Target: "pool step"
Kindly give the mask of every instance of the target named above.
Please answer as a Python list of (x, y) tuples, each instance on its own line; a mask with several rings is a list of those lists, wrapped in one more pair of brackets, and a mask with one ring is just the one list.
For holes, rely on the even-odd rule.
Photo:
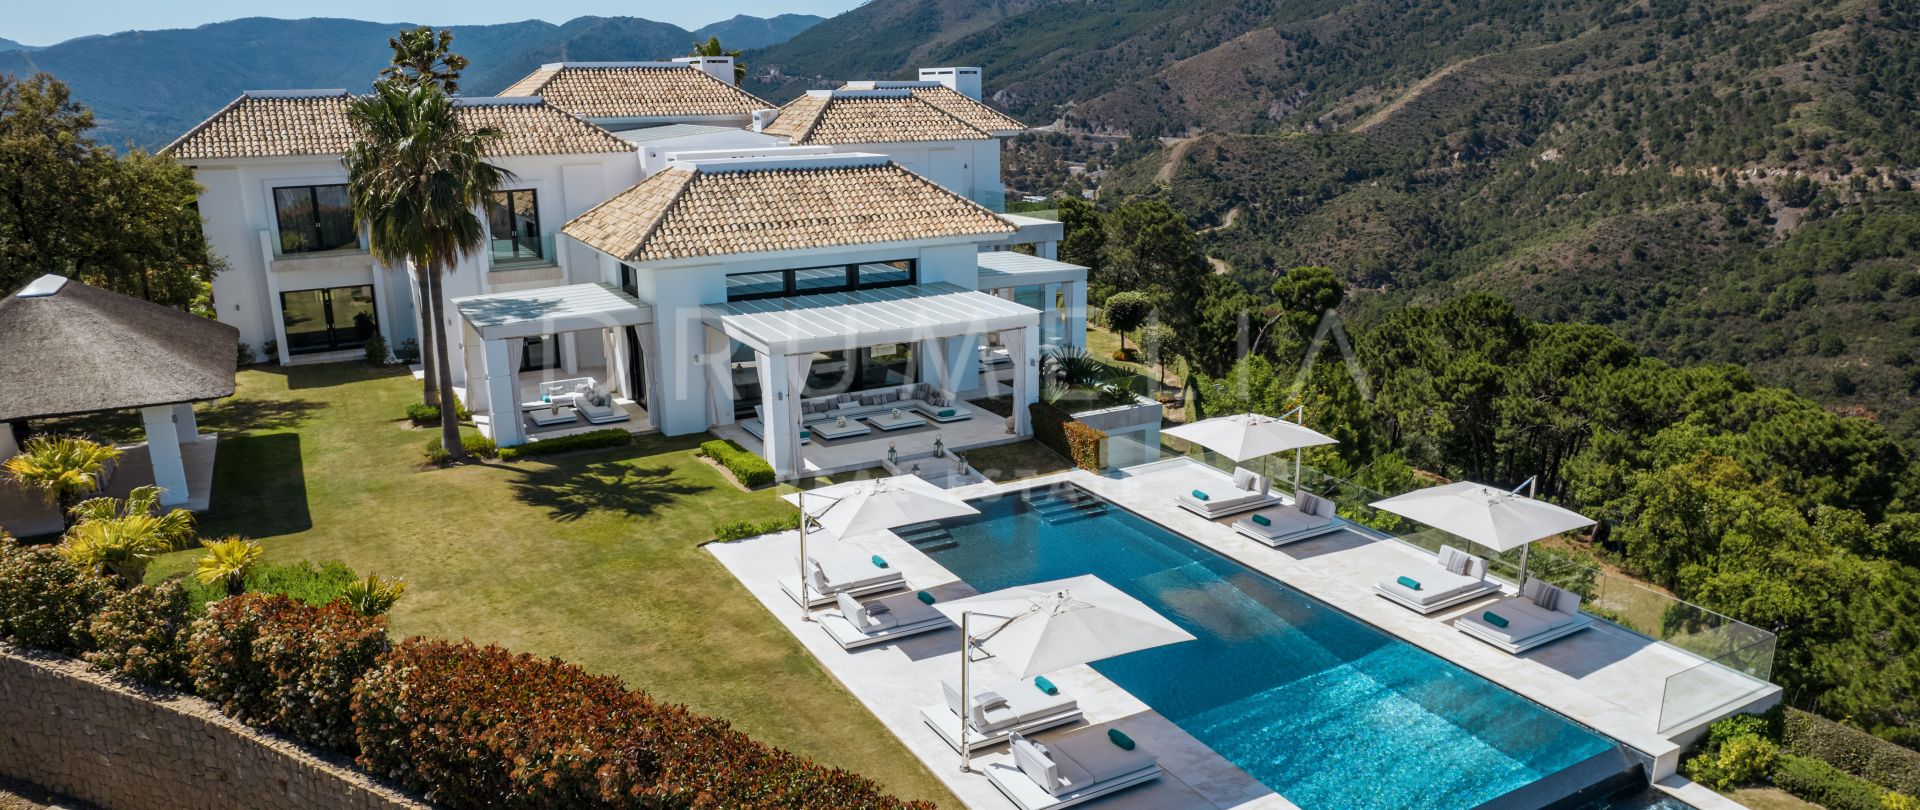
[(936, 523), (929, 523), (893, 529), (894, 533), (909, 544), (924, 552), (931, 552), (945, 550), (957, 547), (959, 543), (944, 526)]
[(1101, 516), (1106, 513), (1106, 504), (1097, 498), (1077, 488), (1068, 487), (1050, 490), (1032, 490), (1021, 493), (1022, 500), (1046, 522), (1050, 525), (1060, 525)]

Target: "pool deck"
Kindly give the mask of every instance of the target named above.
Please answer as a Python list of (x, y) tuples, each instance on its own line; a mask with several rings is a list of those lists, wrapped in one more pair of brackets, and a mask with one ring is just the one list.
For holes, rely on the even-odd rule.
[[(1474, 602), (1424, 617), (1375, 595), (1371, 587), (1388, 572), (1433, 559), (1427, 553), (1402, 543), (1342, 533), (1274, 549), (1235, 533), (1226, 521), (1209, 521), (1175, 506), (1168, 493), (1188, 490), (1204, 466), (1178, 459), (1134, 468), (1106, 478), (1078, 470), (1005, 484), (982, 483), (953, 491), (970, 500), (1051, 484), (1072, 483), (1179, 534), (1636, 749), (1652, 759), (1658, 788), (1687, 800), (1697, 799), (1699, 787), (1672, 775), (1686, 738), (1657, 731), (1665, 679), (1702, 662), (1697, 656), (1605, 623), (1515, 657), (1454, 630), (1450, 621), (1486, 603)], [(978, 771), (989, 764), (1009, 762), (1004, 745), (975, 756), (975, 774), (960, 773), (957, 754), (918, 718), (918, 708), (940, 701), (939, 679), (959, 676), (958, 632), (950, 629), (850, 653), (839, 648), (821, 628), (801, 622), (799, 607), (779, 590), (778, 578), (791, 576), (798, 535), (789, 532), (706, 547), (846, 687), (971, 808), (1012, 807)], [(1116, 794), (1098, 803), (1101, 808), (1169, 807), (1292, 808), (1291, 804), (1087, 666), (1077, 666), (1050, 678), (1078, 699), (1090, 725), (1119, 720), (1131, 736), (1159, 756), (1164, 773), (1158, 783)], [(889, 532), (844, 541), (820, 538), (811, 542), (848, 544), (884, 557), (914, 585), (948, 600), (974, 592), (942, 566)], [(1739, 704), (1696, 725), (1745, 707), (1754, 711), (1779, 701), (1779, 687), (1728, 682), (1729, 696)], [(992, 660), (976, 661), (972, 672), (983, 684), (1008, 680)]]

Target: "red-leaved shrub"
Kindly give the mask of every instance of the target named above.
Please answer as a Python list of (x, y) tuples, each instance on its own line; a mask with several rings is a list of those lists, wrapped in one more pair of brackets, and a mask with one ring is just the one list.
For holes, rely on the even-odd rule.
[(280, 731), (310, 744), (350, 754), (354, 752), (354, 725), (351, 710), (353, 684), (377, 663), (388, 647), (385, 618), (362, 616), (340, 602), (314, 607), (283, 596), (248, 594), (209, 604), (207, 615), (195, 623), (188, 646), (194, 691), (243, 722)]
[(497, 648), (410, 638), (397, 646), (356, 686), (353, 704), (361, 767), (420, 792), (435, 803), (451, 806), (556, 807), (638, 807), (929, 808), (885, 795), (869, 780), (762, 745), (724, 723), (626, 689), (617, 678), (592, 675), (563, 661), (514, 654)]

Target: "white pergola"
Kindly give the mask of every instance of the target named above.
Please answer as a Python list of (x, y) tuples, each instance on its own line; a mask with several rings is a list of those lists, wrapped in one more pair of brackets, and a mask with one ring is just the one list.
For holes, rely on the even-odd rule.
[[(1088, 289), (1087, 268), (1046, 257), (1030, 255), (1009, 250), (980, 253), (977, 260), (979, 289), (994, 292), (1002, 297), (1011, 297), (1017, 287), (1038, 287), (1046, 307), (1043, 318), (1051, 319), (1051, 328), (1071, 345), (1085, 348)], [(1064, 307), (1056, 310), (1053, 303), (1057, 300), (1063, 301)]]
[[(524, 444), (526, 437), (519, 410), (519, 374), (525, 338), (601, 330), (608, 363), (609, 383), (624, 396), (632, 397), (626, 389), (631, 363), (625, 341), (613, 339), (617, 329), (650, 325), (653, 321), (652, 307), (606, 283), (587, 283), (467, 297), (452, 302), (461, 317), (462, 337), (467, 374), (467, 407), (475, 413), (488, 413), (493, 440), (502, 447)], [(642, 352), (653, 354), (653, 329), (637, 329)]]
[[(980, 336), (1000, 332), (1014, 364), (1014, 417), (1016, 435), (1032, 435), (1027, 405), (1038, 400), (1039, 311), (995, 296), (944, 282), (839, 293), (733, 302), (705, 307), (705, 324), (718, 340), (709, 347), (726, 353), (726, 340), (736, 341), (755, 351), (761, 390), (765, 455), (782, 481), (797, 478), (803, 469), (796, 408), (814, 353), (913, 342), (919, 357), (931, 358), (938, 386), (954, 392), (955, 375), (974, 358)], [(708, 363), (716, 414), (732, 414), (732, 383), (725, 363)]]

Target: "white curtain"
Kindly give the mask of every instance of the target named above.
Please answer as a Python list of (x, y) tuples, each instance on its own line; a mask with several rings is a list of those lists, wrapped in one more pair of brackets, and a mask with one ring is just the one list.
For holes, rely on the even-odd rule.
[(788, 432), (792, 452), (792, 469), (797, 477), (804, 473), (804, 463), (800, 440), (800, 423), (805, 417), (803, 409), (805, 386), (812, 362), (812, 353), (785, 355), (786, 370), (789, 375), (790, 418), (785, 428)]

